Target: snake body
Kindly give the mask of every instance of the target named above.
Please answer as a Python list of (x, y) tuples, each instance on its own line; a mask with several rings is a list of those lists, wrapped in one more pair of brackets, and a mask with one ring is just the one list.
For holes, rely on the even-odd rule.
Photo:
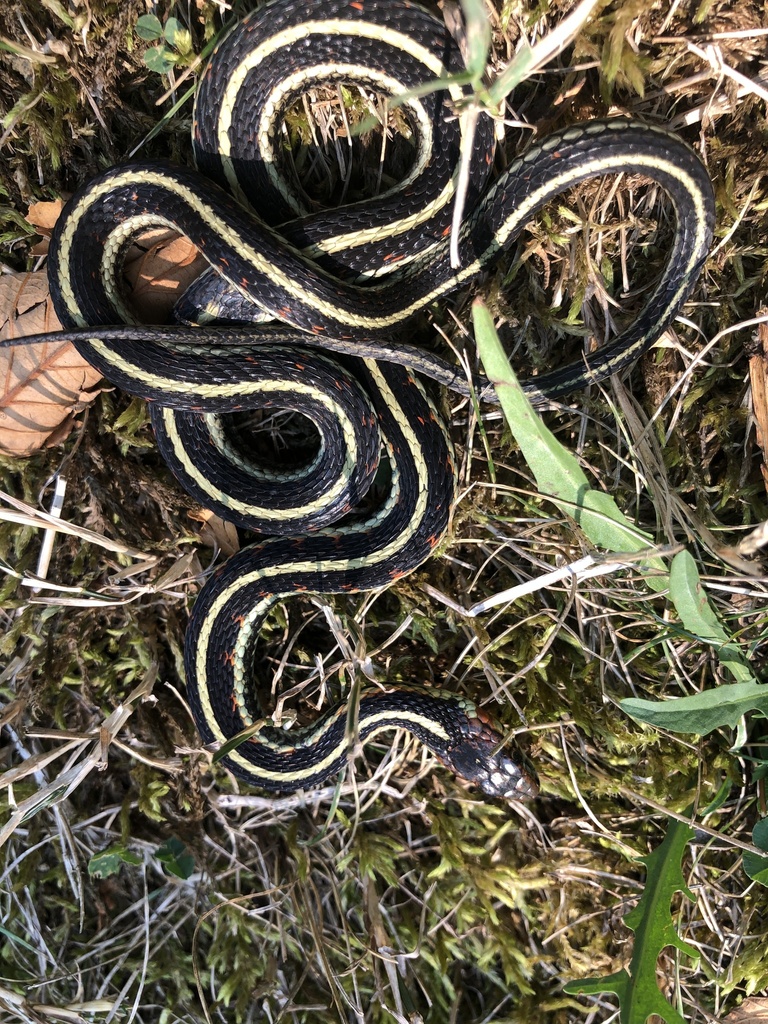
[[(661, 129), (620, 117), (571, 126), (533, 144), (486, 190), (493, 140), (490, 118), (481, 117), (469, 180), (468, 212), (458, 237), (459, 269), (451, 265), (448, 234), (463, 139), (452, 108), (466, 98), (458, 84), (417, 98), (417, 88), (461, 69), (457, 47), (434, 16), (411, 3), (343, 0), (278, 1), (247, 16), (218, 46), (201, 82), (193, 122), (198, 171), (157, 163), (126, 164), (104, 171), (72, 197), (53, 235), (49, 272), (56, 311), (81, 353), (113, 383), (149, 400), (160, 449), (185, 487), (200, 501), (241, 526), (274, 535), (239, 552), (211, 576), (195, 605), (187, 633), (185, 660), (189, 701), (204, 743), (222, 745), (247, 728), (250, 738), (227, 752), (224, 763), (238, 777), (269, 790), (315, 786), (344, 766), (352, 741), (395, 726), (410, 729), (453, 769), (492, 796), (526, 796), (536, 791), (536, 773), (521, 752), (503, 747), (499, 729), (471, 702), (439, 690), (386, 686), (363, 691), (352, 719), (341, 705), (305, 729), (288, 733), (262, 721), (250, 682), (259, 629), (274, 602), (298, 592), (343, 593), (382, 588), (422, 563), (442, 541), (455, 498), (454, 458), (447, 432), (415, 372), (466, 391), (454, 366), (401, 340), (414, 315), (479, 277), (548, 201), (588, 178), (631, 170), (657, 182), (672, 200), (677, 225), (667, 265), (633, 325), (588, 360), (552, 370), (526, 385), (533, 396), (558, 395), (606, 377), (635, 360), (671, 324), (695, 283), (713, 235), (713, 196), (706, 170), (685, 143)], [(388, 95), (411, 91), (405, 106), (415, 134), (416, 160), (400, 189), (387, 191), (373, 204), (313, 215), (278, 172), (281, 120), (290, 102), (307, 87), (324, 80), (360, 82)], [(185, 233), (207, 258), (213, 271), (196, 287), (197, 305), (229, 308), (234, 325), (148, 328), (135, 324), (120, 287), (121, 256), (136, 232), (160, 223)], [(320, 451), (302, 471), (270, 472), (233, 453), (220, 417), (251, 406), (294, 408), (316, 424)], [(353, 511), (375, 474), (381, 447), (388, 453), (392, 485), (380, 506), (356, 517)], [(255, 327), (265, 312), (280, 323)]]

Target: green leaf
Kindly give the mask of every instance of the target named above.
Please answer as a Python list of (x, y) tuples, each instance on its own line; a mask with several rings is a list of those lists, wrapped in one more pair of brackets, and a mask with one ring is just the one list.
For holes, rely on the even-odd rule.
[[(594, 545), (615, 553), (641, 551), (652, 544), (652, 538), (628, 521), (611, 496), (591, 488), (575, 457), (561, 445), (536, 414), (511, 369), (486, 306), (477, 300), (472, 307), (477, 346), (487, 375), (495, 387), (506, 420), (534, 477), (540, 492), (551, 496), (559, 509), (573, 518)], [(717, 687), (702, 693), (659, 703), (633, 698), (621, 702), (622, 709), (637, 720), (672, 731), (704, 735), (724, 725), (735, 726), (744, 714), (752, 709), (768, 715), (768, 688), (757, 682), (740, 651), (720, 623), (704, 591), (694, 559), (686, 550), (675, 555), (668, 576), (661, 558), (650, 558), (640, 563), (657, 571), (646, 579), (650, 589), (661, 590), (668, 584), (671, 598), (685, 629), (698, 639), (716, 646), (720, 663), (738, 680), (737, 684)]]
[(754, 844), (760, 849), (768, 852), (768, 818), (763, 818), (754, 827), (752, 835)]
[(757, 684), (748, 664), (719, 621), (702, 586), (696, 563), (688, 551), (681, 551), (672, 560), (670, 572), (670, 596), (685, 628), (699, 638), (715, 646), (719, 661), (738, 682)]
[(188, 879), (194, 870), (194, 859), (191, 854), (186, 852), (186, 846), (178, 839), (172, 838), (157, 849), (156, 854), (157, 858), (164, 866), (168, 872), (182, 879)]
[[(748, 851), (743, 855), (743, 864), (744, 870), (748, 877), (762, 885), (768, 887), (768, 856), (761, 856)], [(761, 849), (768, 850), (768, 818), (762, 818), (755, 826), (752, 833), (753, 843)]]
[(163, 27), (159, 19), (154, 14), (147, 14), (138, 18), (135, 28), (136, 34), (143, 40), (150, 41), (163, 37)]
[(656, 969), (658, 957), (665, 947), (673, 946), (695, 959), (698, 952), (682, 940), (676, 930), (670, 909), (671, 900), (678, 891), (693, 899), (682, 874), (681, 865), (686, 845), (694, 835), (693, 829), (685, 823), (673, 820), (661, 845), (648, 856), (640, 859), (647, 867), (646, 885), (639, 903), (625, 918), (625, 923), (636, 934), (629, 968), (608, 976), (570, 982), (564, 987), (567, 993), (597, 994), (607, 992), (615, 994), (620, 1001), (620, 1024), (644, 1024), (652, 1014), (656, 1014), (669, 1024), (685, 1024), (684, 1019), (666, 999), (658, 987)]
[(762, 885), (768, 887), (768, 856), (760, 856), (745, 850), (743, 857), (743, 864), (744, 870), (748, 877)]
[(122, 844), (116, 844), (92, 856), (88, 863), (88, 872), (91, 877), (106, 878), (117, 873), (123, 863), (133, 866), (142, 864), (142, 857), (130, 851)]
[(703, 736), (716, 729), (725, 726), (734, 728), (745, 713), (756, 710), (768, 718), (768, 686), (757, 683), (740, 683), (723, 685), (689, 696), (658, 702), (634, 698), (628, 698), (620, 702), (622, 710), (637, 720), (653, 726), (675, 732), (692, 733)]
[(164, 37), (168, 44), (176, 49), (180, 54), (185, 55), (191, 52), (192, 46), (192, 42), (190, 33), (176, 17), (169, 17), (165, 24), (163, 31)]
[[(561, 445), (536, 414), (510, 367), (495, 330), (491, 316), (486, 307), (478, 300), (473, 305), (473, 319), (478, 349), (486, 374), (494, 385), (507, 422), (535, 479), (540, 492), (552, 496), (558, 508), (576, 521), (591, 542), (596, 546), (615, 553), (642, 551), (653, 544), (653, 537), (639, 529), (625, 517), (611, 495), (592, 489), (576, 458)], [(648, 585), (657, 590), (666, 588), (666, 575), (648, 578)], [(644, 564), (665, 575), (665, 566), (661, 558), (649, 558)]]
[(163, 28), (163, 36), (168, 43), (173, 46), (178, 33), (184, 31), (183, 26), (177, 18), (173, 17), (169, 17), (166, 22)]
[(164, 45), (158, 45), (147, 49), (144, 54), (144, 61), (146, 65), (150, 70), (159, 74), (167, 74), (176, 64), (175, 54)]

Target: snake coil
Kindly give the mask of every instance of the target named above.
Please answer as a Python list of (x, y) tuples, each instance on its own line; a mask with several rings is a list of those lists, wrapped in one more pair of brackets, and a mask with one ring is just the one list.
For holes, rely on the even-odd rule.
[[(275, 602), (298, 592), (337, 594), (381, 588), (423, 563), (444, 537), (455, 496), (454, 454), (446, 430), (415, 373), (464, 389), (455, 366), (397, 339), (415, 314), (481, 275), (548, 201), (587, 179), (628, 170), (656, 181), (671, 199), (677, 225), (667, 264), (634, 324), (587, 360), (545, 373), (527, 386), (532, 395), (559, 395), (612, 374), (633, 361), (669, 326), (692, 290), (712, 238), (714, 205), (711, 185), (701, 162), (685, 144), (664, 130), (620, 117), (571, 126), (534, 143), (487, 189), (493, 141), (491, 120), (481, 116), (470, 169), (468, 213), (458, 238), (459, 270), (450, 265), (448, 236), (463, 139), (454, 108), (468, 97), (456, 83), (421, 97), (419, 87), (462, 70), (457, 49), (441, 22), (408, 0), (278, 0), (247, 16), (216, 48), (197, 92), (193, 135), (198, 171), (157, 163), (132, 163), (105, 170), (72, 197), (53, 235), (49, 271), (56, 312), (83, 355), (115, 384), (150, 401), (158, 443), (175, 474), (198, 500), (239, 525), (273, 535), (242, 550), (212, 575), (195, 604), (184, 649), (188, 696), (203, 742), (222, 745), (247, 729), (250, 738), (228, 750), (223, 763), (243, 780), (274, 791), (313, 787), (344, 767), (350, 748), (347, 707), (334, 707), (308, 728), (287, 733), (262, 720), (250, 684), (260, 625)], [(282, 115), (304, 89), (326, 82), (357, 82), (386, 95), (409, 94), (403, 106), (414, 133), (415, 163), (402, 183), (370, 203), (314, 214), (279, 171)], [(361, 741), (385, 728), (407, 727), (455, 771), (492, 796), (523, 797), (536, 791), (536, 772), (519, 750), (502, 748), (502, 734), (481, 710), (455, 694), (409, 686), (382, 686), (363, 691), (356, 710), (356, 731)], [(187, 234), (212, 266), (182, 311), (205, 321), (214, 308), (232, 323), (148, 328), (136, 324), (119, 288), (122, 256), (136, 233), (158, 223)], [(319, 452), (303, 468), (268, 472), (243, 454), (234, 454), (222, 415), (254, 406), (292, 408), (312, 420), (319, 434)], [(388, 455), (392, 485), (381, 505), (367, 515), (349, 516), (375, 475), (381, 448)], [(266, 314), (279, 323), (259, 325)]]

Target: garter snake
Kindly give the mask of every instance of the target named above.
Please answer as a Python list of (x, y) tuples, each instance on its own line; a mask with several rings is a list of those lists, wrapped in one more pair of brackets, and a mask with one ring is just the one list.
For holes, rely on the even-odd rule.
[[(405, 0), (384, 5), (366, 0), (275, 0), (245, 18), (217, 47), (197, 93), (193, 133), (198, 171), (157, 163), (131, 163), (104, 171), (73, 196), (56, 227), (48, 271), (57, 313), (82, 354), (116, 385), (149, 400), (160, 449), (185, 487), (203, 503), (241, 526), (273, 535), (235, 555), (212, 575), (195, 604), (187, 634), (185, 664), (190, 704), (205, 744), (223, 744), (247, 728), (252, 735), (223, 758), (232, 773), (267, 790), (289, 790), (316, 785), (344, 766), (350, 743), (345, 707), (335, 708), (307, 729), (289, 733), (259, 721), (250, 684), (258, 632), (274, 602), (298, 592), (342, 593), (381, 588), (423, 563), (444, 536), (456, 491), (450, 440), (415, 371), (461, 391), (460, 375), (451, 364), (401, 341), (413, 315), (477, 278), (547, 202), (588, 178), (631, 171), (657, 183), (671, 200), (677, 225), (666, 265), (632, 326), (585, 361), (552, 370), (527, 384), (531, 395), (559, 395), (606, 377), (637, 359), (672, 322), (695, 283), (712, 238), (714, 205), (711, 184), (697, 156), (679, 139), (660, 128), (621, 117), (574, 125), (535, 142), (486, 189), (493, 135), (488, 117), (481, 117), (471, 167), (468, 212), (458, 237), (459, 269), (450, 265), (448, 232), (462, 140), (453, 109), (465, 96), (457, 84), (405, 103), (416, 139), (416, 159), (404, 182), (368, 206), (351, 206), (330, 214), (309, 214), (289, 182), (279, 175), (280, 123), (291, 100), (318, 81), (355, 81), (389, 95), (406, 92), (462, 68), (457, 48), (435, 17)], [(395, 725), (410, 729), (456, 771), (492, 795), (520, 796), (535, 792), (535, 773), (521, 753), (500, 751), (501, 734), (474, 705), (453, 694), (405, 686), (365, 690), (356, 709), (359, 739)], [(161, 223), (185, 233), (209, 261), (213, 274), (197, 288), (196, 305), (233, 303), (230, 324), (147, 328), (136, 324), (120, 290), (121, 257), (136, 232)], [(320, 452), (300, 471), (268, 472), (233, 450), (221, 415), (253, 406), (294, 408), (316, 424)], [(356, 517), (352, 511), (374, 475), (382, 446), (388, 455), (392, 485), (380, 508)], [(256, 326), (254, 309), (278, 319), (278, 325)]]

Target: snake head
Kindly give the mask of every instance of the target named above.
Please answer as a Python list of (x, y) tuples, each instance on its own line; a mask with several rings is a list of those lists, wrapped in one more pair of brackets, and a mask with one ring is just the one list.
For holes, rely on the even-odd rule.
[(516, 746), (504, 745), (504, 740), (495, 721), (478, 709), (472, 718), (467, 717), (460, 739), (440, 755), (443, 763), (457, 774), (477, 787), (488, 796), (510, 800), (517, 800), (535, 797), (539, 791), (538, 775), (530, 759)]

